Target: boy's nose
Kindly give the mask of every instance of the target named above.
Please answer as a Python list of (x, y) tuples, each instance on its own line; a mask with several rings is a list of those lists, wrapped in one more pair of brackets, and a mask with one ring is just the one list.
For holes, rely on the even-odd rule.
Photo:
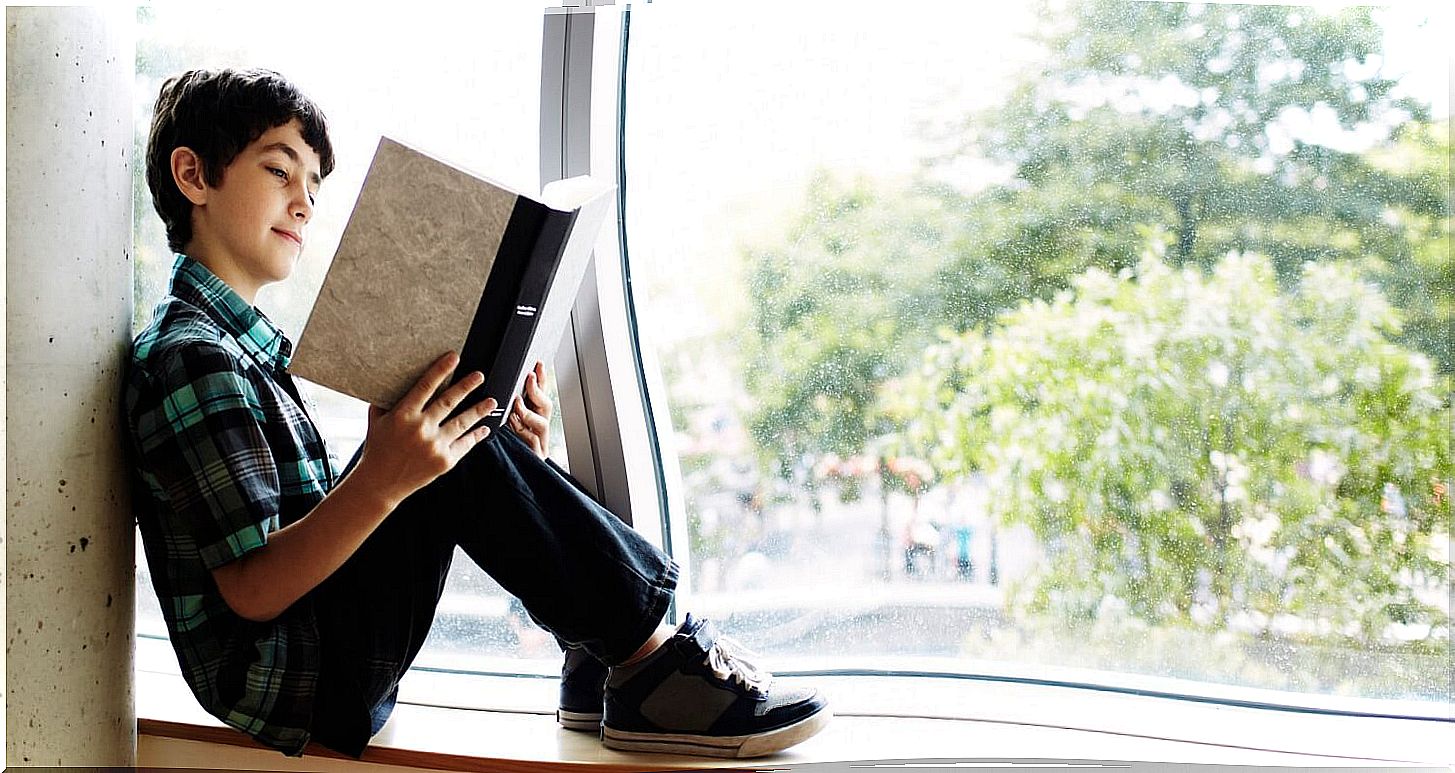
[(310, 220), (313, 212), (313, 208), (305, 192), (302, 196), (295, 200), (292, 209), (294, 218), (306, 224)]

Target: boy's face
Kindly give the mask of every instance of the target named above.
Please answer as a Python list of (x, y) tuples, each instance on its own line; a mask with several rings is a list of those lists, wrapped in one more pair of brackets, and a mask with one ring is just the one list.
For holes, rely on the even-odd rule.
[(206, 187), (193, 209), (193, 239), (187, 250), (252, 304), (259, 288), (289, 277), (304, 246), (306, 227), (313, 213), (313, 201), (321, 182), (319, 156), (302, 138), (297, 120), (268, 130), (240, 152), (224, 170), (220, 186)]

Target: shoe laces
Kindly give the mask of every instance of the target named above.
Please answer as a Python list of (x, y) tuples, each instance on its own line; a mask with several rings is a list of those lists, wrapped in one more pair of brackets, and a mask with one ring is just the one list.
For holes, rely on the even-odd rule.
[(718, 678), (726, 682), (736, 682), (761, 695), (766, 695), (771, 679), (771, 674), (758, 668), (747, 659), (758, 657), (741, 644), (726, 636), (718, 636), (707, 652), (704, 662)]

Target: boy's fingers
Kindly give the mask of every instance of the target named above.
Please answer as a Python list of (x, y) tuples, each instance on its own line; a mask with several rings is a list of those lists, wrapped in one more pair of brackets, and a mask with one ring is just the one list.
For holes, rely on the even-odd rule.
[(524, 426), (531, 416), (535, 415), (533, 411), (529, 408), (523, 396), (517, 395), (514, 399), (510, 418), (516, 426)]
[(529, 398), (528, 406), (533, 412), (549, 418), (551, 409), (550, 403), (544, 390), (540, 375), (533, 373), (528, 375), (523, 393), (525, 397)]
[(458, 364), (458, 355), (451, 350), (436, 360), (395, 408), (403, 407), (413, 412), (422, 412), (429, 400)]
[(539, 456), (544, 458), (547, 454), (546, 446), (549, 429), (549, 423), (547, 419), (539, 414), (525, 410), (523, 401), (518, 396), (515, 409), (510, 414), (510, 425), (515, 432), (532, 447), (533, 451)]
[(484, 383), (484, 376), (478, 371), (472, 371), (447, 389), (425, 409), (424, 414), (428, 419), (436, 423), (442, 423), (451, 412), (462, 402), (468, 394)]
[(456, 439), (451, 443), (451, 447), (459, 450), (468, 450), (468, 445), (463, 449), (458, 448), (463, 443), (473, 444), (483, 440), (490, 432), (488, 426), (481, 426), (471, 430), (472, 427), (496, 408), (497, 404), (493, 398), (486, 398), (454, 420), (455, 425), (451, 429), (451, 434), (457, 435)]
[(517, 397), (519, 409), (517, 416), (522, 425), (540, 434), (544, 434), (548, 426), (548, 419), (536, 410), (528, 409), (523, 400)]
[(451, 444), (451, 449), (457, 453), (462, 455), (472, 447), (485, 439), (490, 433), (490, 429), (486, 426), (481, 426), (464, 434)]
[(469, 429), (480, 421), (496, 408), (497, 404), (494, 398), (486, 398), (455, 418), (449, 428), (449, 434), (457, 437), (465, 435)]

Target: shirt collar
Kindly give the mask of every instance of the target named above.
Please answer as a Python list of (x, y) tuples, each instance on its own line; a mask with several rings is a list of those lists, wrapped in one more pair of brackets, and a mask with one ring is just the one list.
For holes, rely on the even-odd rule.
[(249, 304), (234, 290), (198, 260), (181, 253), (176, 253), (170, 291), (172, 295), (201, 309), (225, 331), (237, 340), (243, 349), (265, 369), (271, 371), (286, 369), (291, 360), (292, 344), (277, 326), (255, 307)]

